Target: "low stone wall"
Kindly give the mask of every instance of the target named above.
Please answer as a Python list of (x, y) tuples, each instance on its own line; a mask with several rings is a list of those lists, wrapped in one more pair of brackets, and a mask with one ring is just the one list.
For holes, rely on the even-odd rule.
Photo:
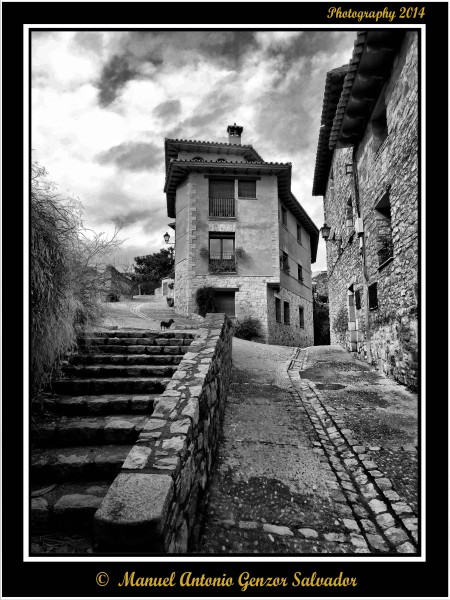
[(232, 331), (230, 319), (222, 314), (209, 314), (164, 392), (156, 403), (154, 411), (125, 461), (121, 471), (113, 483), (95, 516), (95, 536), (100, 547), (124, 551), (135, 550), (164, 553), (185, 553), (199, 534), (198, 508), (210, 474), (219, 436), (231, 374)]

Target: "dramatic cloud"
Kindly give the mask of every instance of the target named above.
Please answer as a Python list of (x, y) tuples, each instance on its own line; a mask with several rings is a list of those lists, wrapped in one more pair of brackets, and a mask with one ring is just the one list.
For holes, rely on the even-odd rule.
[(173, 100), (168, 100), (163, 102), (154, 108), (153, 115), (159, 119), (174, 118), (178, 116), (181, 112), (181, 104), (180, 100), (177, 99)]
[[(45, 166), (63, 194), (72, 193), (83, 201), (86, 225), (109, 232), (120, 224), (125, 241), (116, 259), (152, 253), (164, 246), (162, 237), (169, 222), (163, 190), (165, 176), (163, 154), (165, 137), (219, 141), (227, 141), (226, 126), (235, 122), (243, 126), (243, 143), (252, 144), (266, 161), (292, 162), (292, 191), (318, 226), (323, 222), (322, 198), (311, 197), (315, 158), (326, 72), (349, 62), (356, 33), (347, 31), (94, 31), (36, 32), (32, 34), (32, 144), (35, 158)], [(325, 269), (325, 256), (321, 241), (315, 270)]]
[(101, 164), (108, 164), (113, 163), (122, 169), (133, 171), (144, 171), (163, 164), (163, 153), (162, 148), (151, 142), (126, 142), (113, 147), (106, 151), (102, 152), (96, 156), (96, 160)]
[(103, 68), (101, 74), (99, 82), (99, 102), (101, 106), (107, 106), (114, 101), (118, 93), (125, 85), (129, 81), (136, 77), (137, 73), (130, 65), (127, 56), (114, 55)]

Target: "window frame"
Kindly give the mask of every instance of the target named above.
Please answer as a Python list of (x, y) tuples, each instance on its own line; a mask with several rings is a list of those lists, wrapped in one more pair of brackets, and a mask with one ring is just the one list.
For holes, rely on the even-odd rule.
[(297, 242), (301, 244), (302, 246), (302, 235), (301, 230), (302, 232), (301, 224), (300, 226), (297, 222)]
[[(254, 179), (244, 179), (237, 177), (237, 198), (248, 199), (257, 199), (257, 182), (256, 178)], [(242, 183), (250, 183), (254, 184), (254, 195), (252, 196), (241, 195), (240, 190), (240, 184)]]
[(301, 329), (304, 329), (305, 327), (304, 314), (304, 308), (303, 306), (299, 306), (299, 325)]
[(290, 325), (290, 303), (286, 301), (283, 301), (283, 323), (286, 325)]
[(375, 282), (368, 286), (368, 298), (369, 310), (375, 310), (379, 308), (378, 297), (378, 293), (377, 282)]
[(303, 274), (303, 269), (302, 265), (299, 264), (297, 265), (298, 269), (298, 281), (302, 282), (304, 281)]
[(281, 299), (275, 296), (275, 318), (277, 323), (281, 323), (282, 322), (281, 305)]
[(286, 208), (281, 204), (281, 223), (283, 227), (287, 228), (287, 214), (288, 212)]

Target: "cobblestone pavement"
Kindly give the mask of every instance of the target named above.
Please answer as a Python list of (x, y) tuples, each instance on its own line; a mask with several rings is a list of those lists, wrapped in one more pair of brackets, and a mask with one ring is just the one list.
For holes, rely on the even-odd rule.
[(381, 376), (373, 369), (338, 347), (323, 346), (299, 350), (276, 346), (269, 346), (233, 339), (233, 378), (225, 415), (223, 434), (211, 482), (200, 543), (195, 551), (203, 553), (228, 554), (392, 554), (417, 553), (417, 397), (399, 385)]

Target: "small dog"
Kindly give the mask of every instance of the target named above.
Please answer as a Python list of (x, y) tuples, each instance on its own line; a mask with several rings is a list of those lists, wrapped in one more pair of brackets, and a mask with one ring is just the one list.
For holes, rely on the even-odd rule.
[(170, 329), (171, 326), (174, 322), (173, 318), (168, 321), (161, 321), (160, 325), (161, 329), (161, 330), (166, 329)]

